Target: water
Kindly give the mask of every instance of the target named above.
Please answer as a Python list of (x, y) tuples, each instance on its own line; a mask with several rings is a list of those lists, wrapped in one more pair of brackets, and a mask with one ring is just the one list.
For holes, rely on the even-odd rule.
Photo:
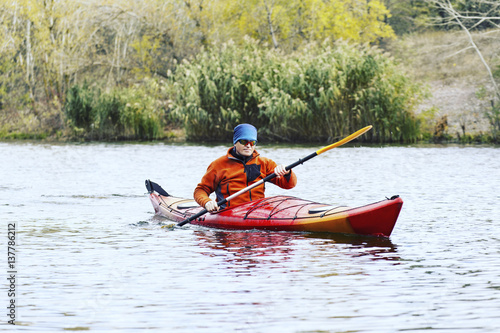
[[(226, 232), (191, 226), (175, 229), (163, 228), (169, 221), (155, 216), (144, 186), (145, 178), (157, 182), (173, 195), (189, 197), (209, 162), (224, 153), (225, 146), (149, 144), (47, 144), (23, 143), (0, 143), (0, 214), (2, 221), (2, 280), (8, 277), (7, 259), (8, 223), (16, 223), (16, 326), (0, 325), (0, 331), (61, 331), (65, 330), (191, 332), (420, 332), (500, 332), (500, 151), (498, 147), (417, 146), (399, 147), (341, 147), (323, 154), (295, 169), (300, 183), (288, 192), (268, 184), (267, 195), (287, 194), (331, 204), (361, 205), (399, 194), (405, 202), (392, 236), (388, 239), (354, 236), (267, 232)], [(257, 149), (264, 155), (287, 165), (320, 147), (262, 146)], [(1, 289), (1, 323), (8, 321), (8, 283)]]

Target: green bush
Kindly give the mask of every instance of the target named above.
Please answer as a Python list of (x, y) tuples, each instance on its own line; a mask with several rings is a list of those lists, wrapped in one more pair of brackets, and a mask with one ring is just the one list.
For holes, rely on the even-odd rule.
[(496, 143), (500, 142), (500, 103), (493, 100), (490, 101), (491, 105), (491, 108), (487, 109), (486, 114), (487, 117), (490, 123), (491, 129), (491, 140)]
[(397, 67), (391, 59), (374, 48), (352, 46), (340, 43), (333, 47), (326, 42), (321, 45), (313, 44), (291, 55), (287, 55), (261, 47), (255, 41), (247, 40), (242, 48), (230, 43), (226, 44), (220, 49), (215, 48), (201, 53), (192, 61), (183, 61), (172, 78), (175, 98), (174, 113), (183, 119), (188, 140), (229, 140), (235, 125), (244, 122), (253, 123), (259, 130), (259, 136), (268, 140), (281, 141), (330, 141), (351, 133), (364, 126), (371, 124), (375, 127), (363, 139), (373, 141), (416, 141), (419, 135), (419, 123), (411, 111), (420, 99), (420, 88), (399, 72)]
[(157, 102), (155, 98), (150, 96), (151, 91), (142, 86), (116, 89), (105, 94), (97, 89), (90, 88), (85, 84), (81, 86), (74, 86), (69, 90), (65, 107), (67, 120), (75, 136), (82, 136), (86, 139), (94, 140), (141, 139), (157, 139), (162, 137), (164, 122), (164, 110)]
[(95, 117), (94, 121), (98, 137), (101, 139), (116, 137), (123, 134), (125, 129), (123, 125), (120, 121), (120, 115), (123, 111), (124, 107), (122, 100), (117, 92), (113, 92), (109, 94), (101, 94), (98, 101), (95, 106)]
[(75, 85), (69, 89), (66, 97), (65, 114), (70, 123), (71, 126), (89, 131), (94, 121), (95, 114), (94, 109), (94, 98), (95, 92), (89, 88), (86, 82), (81, 86)]
[(148, 96), (147, 92), (140, 89), (129, 89), (121, 91), (122, 95), (120, 96), (123, 108), (121, 110), (118, 123), (123, 129), (123, 130), (126, 135), (142, 139), (155, 139), (160, 138), (163, 133), (163, 110), (157, 107), (155, 101), (152, 97)]

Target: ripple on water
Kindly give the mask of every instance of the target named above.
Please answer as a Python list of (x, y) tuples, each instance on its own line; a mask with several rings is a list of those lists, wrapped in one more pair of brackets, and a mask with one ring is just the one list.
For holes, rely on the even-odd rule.
[[(219, 156), (225, 147), (157, 144), (93, 144), (67, 145), (0, 143), (0, 210), (6, 223), (16, 223), (17, 231), (19, 322), (28, 330), (85, 330), (205, 332), (225, 331), (266, 332), (361, 331), (365, 332), (424, 331), (492, 332), (500, 330), (497, 314), (500, 310), (500, 240), (498, 232), (500, 174), (495, 164), (499, 148), (485, 147), (456, 148), (402, 147), (355, 147), (336, 149), (295, 169), (299, 180), (297, 187), (286, 194), (331, 204), (363, 205), (398, 193), (406, 201), (391, 239), (340, 235), (251, 231), (243, 232), (204, 229), (196, 226), (170, 227), (171, 221), (155, 217), (144, 187), (144, 179), (156, 180), (168, 191), (177, 196), (190, 197), (194, 186), (206, 169), (207, 162)], [(260, 146), (261, 153), (283, 163), (292, 162), (309, 154), (310, 148)], [(270, 195), (283, 193), (269, 184), (266, 191)]]

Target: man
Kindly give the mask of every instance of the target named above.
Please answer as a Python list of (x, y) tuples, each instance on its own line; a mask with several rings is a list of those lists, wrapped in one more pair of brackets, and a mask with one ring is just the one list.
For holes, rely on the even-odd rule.
[[(194, 192), (194, 198), (198, 204), (210, 212), (214, 212), (219, 210), (217, 202), (264, 178), (273, 172), (278, 176), (271, 180), (271, 182), (285, 189), (291, 189), (296, 185), (297, 181), (296, 175), (290, 170), (285, 170), (285, 165), (278, 165), (270, 159), (260, 156), (255, 147), (257, 140), (257, 131), (255, 127), (249, 124), (240, 124), (234, 128), (233, 141), (234, 146), (229, 149), (226, 155), (219, 158), (214, 161), (209, 165), (205, 174), (196, 188)], [(260, 185), (242, 194), (226, 203), (222, 208), (238, 205), (248, 201), (258, 200), (265, 197), (265, 190), (264, 185)], [(209, 195), (215, 191), (217, 200), (210, 199)]]

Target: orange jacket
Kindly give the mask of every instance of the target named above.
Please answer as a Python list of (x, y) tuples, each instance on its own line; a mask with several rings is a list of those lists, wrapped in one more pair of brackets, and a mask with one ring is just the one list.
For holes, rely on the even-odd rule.
[[(208, 167), (206, 172), (201, 181), (197, 186), (194, 192), (194, 199), (200, 206), (204, 207), (207, 202), (211, 200), (208, 196), (215, 191), (217, 202), (260, 180), (273, 173), (277, 164), (269, 158), (261, 157), (256, 150), (246, 163), (238, 159), (231, 154), (233, 147), (228, 150), (226, 155), (219, 158), (212, 162)], [(221, 208), (238, 205), (248, 201), (257, 200), (265, 197), (265, 185), (263, 184), (252, 189), (244, 193), (233, 199)], [(280, 178), (274, 178), (269, 181), (285, 189), (291, 189), (296, 185), (297, 181), (296, 175), (292, 172)]]

